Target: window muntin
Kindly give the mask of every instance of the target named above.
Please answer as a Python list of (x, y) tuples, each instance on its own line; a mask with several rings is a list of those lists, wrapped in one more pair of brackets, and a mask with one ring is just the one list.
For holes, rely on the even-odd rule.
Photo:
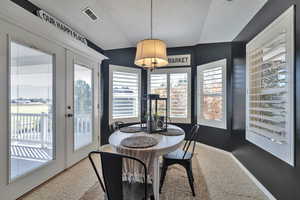
[(110, 95), (111, 95), (110, 120), (111, 122), (115, 121), (134, 122), (138, 121), (140, 117), (140, 85), (141, 83), (140, 78), (141, 74), (139, 69), (131, 69), (127, 67), (115, 66), (111, 66), (111, 81), (110, 79), (111, 84), (111, 88)]
[(203, 125), (208, 126), (226, 129), (226, 68), (226, 59), (198, 66), (198, 74), (197, 72), (198, 80), (198, 123)]
[[(190, 115), (190, 87), (191, 89), (190, 80), (190, 68), (171, 68), (167, 69), (158, 69), (155, 71), (149, 73), (149, 89), (152, 94), (158, 94), (162, 97), (167, 97), (169, 100), (168, 111), (171, 122), (176, 123), (190, 123), (191, 120)], [(158, 110), (161, 110), (162, 114), (166, 113), (164, 112), (165, 105), (158, 105)]]

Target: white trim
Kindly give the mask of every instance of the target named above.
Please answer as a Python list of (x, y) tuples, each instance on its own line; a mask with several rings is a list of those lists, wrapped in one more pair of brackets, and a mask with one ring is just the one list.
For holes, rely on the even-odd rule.
[[(171, 121), (171, 123), (191, 123), (191, 67), (185, 67), (169, 68), (165, 67), (167, 68), (158, 68), (151, 72), (152, 71), (148, 71), (147, 77), (148, 79), (148, 93), (150, 93), (151, 89), (151, 80), (150, 75), (153, 74), (167, 74), (167, 95), (169, 100), (168, 101), (168, 116), (170, 117)], [(187, 99), (188, 103), (187, 108), (187, 118), (172, 118), (170, 115), (170, 90), (170, 74), (175, 74), (177, 73), (187, 73), (188, 83)]]
[[(129, 123), (140, 122), (141, 116), (140, 117), (141, 113), (141, 69), (137, 68), (123, 66), (113, 65), (109, 65), (109, 124), (110, 124), (116, 121), (121, 121), (127, 123)], [(112, 79), (114, 70), (115, 71), (119, 71), (123, 72), (136, 73), (138, 74), (138, 84), (139, 88), (138, 90), (139, 94), (138, 95), (138, 103), (139, 101), (138, 110), (138, 117), (136, 118), (121, 118), (113, 119), (112, 116), (112, 103), (113, 99), (112, 92), (112, 87), (113, 79)]]
[[(227, 59), (223, 59), (213, 62), (212, 62), (198, 66), (197, 67), (197, 120), (198, 124), (205, 126), (213, 127), (227, 130)], [(212, 68), (216, 68), (217, 67), (222, 67), (222, 111), (223, 115), (221, 121), (213, 120), (207, 120), (202, 118), (201, 109), (201, 105), (200, 101), (202, 101), (201, 87), (202, 83), (202, 78), (200, 75), (204, 70)]]
[[(218, 151), (221, 153), (227, 154), (228, 155), (233, 158), (233, 159), (245, 173), (254, 183), (270, 200), (276, 200), (276, 199), (265, 187), (261, 182), (257, 180), (257, 179), (244, 165), (235, 157), (233, 153), (220, 149), (214, 147), (201, 143), (197, 143), (198, 146), (205, 146), (205, 147), (213, 150)], [(197, 159), (200, 165), (201, 165), (200, 161)]]
[[(294, 167), (295, 162), (294, 143), (295, 132), (294, 127), (294, 117), (295, 113), (294, 108), (294, 86), (295, 82), (294, 77), (295, 72), (294, 55), (294, 46), (295, 42), (294, 31), (294, 6), (292, 6), (288, 9), (272, 23), (260, 33), (251, 41), (247, 44), (246, 49), (247, 54), (246, 63), (246, 86), (247, 90), (246, 99), (246, 138), (247, 140), (264, 149), (275, 156), (284, 161)], [(249, 116), (250, 118), (249, 107), (250, 104), (249, 99), (250, 95), (248, 91), (250, 88), (249, 83), (250, 79), (249, 77), (250, 73), (249, 72), (250, 68), (249, 61), (249, 52), (255, 49), (263, 47), (269, 41), (278, 36), (278, 34), (282, 33), (282, 30), (286, 30), (286, 49), (287, 55), (286, 60), (288, 72), (288, 85), (286, 91), (288, 92), (288, 96), (287, 101), (288, 101), (287, 112), (290, 115), (287, 115), (285, 120), (287, 124), (285, 129), (288, 134), (285, 140), (287, 142), (281, 142), (273, 141), (274, 138), (270, 138), (267, 136), (260, 135), (250, 131), (249, 128)]]

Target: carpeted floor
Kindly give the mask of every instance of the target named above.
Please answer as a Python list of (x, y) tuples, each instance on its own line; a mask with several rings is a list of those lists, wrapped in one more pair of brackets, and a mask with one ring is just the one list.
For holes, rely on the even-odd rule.
[[(198, 163), (196, 156), (193, 161), (193, 170), (195, 178), (195, 191), (197, 195), (196, 198), (193, 198), (188, 181), (185, 170), (181, 167), (176, 165), (169, 167), (162, 192), (160, 198), (162, 200), (176, 200), (174, 199), (183, 200), (210, 200), (207, 188), (204, 177), (199, 166), (199, 161)], [(102, 191), (99, 184), (97, 183), (86, 192), (80, 200), (104, 200)]]
[[(205, 145), (199, 144), (196, 149), (196, 155), (194, 158), (193, 168), (195, 179), (196, 198), (192, 197), (185, 171), (179, 166), (174, 166), (168, 170), (166, 179), (161, 196), (161, 200), (248, 200), (266, 200), (268, 199), (257, 187), (253, 182), (240, 167), (236, 161), (231, 157), (230, 153), (224, 152)], [(85, 159), (73, 167), (47, 182), (20, 199), (25, 200), (102, 200), (102, 194), (91, 166), (87, 159)]]

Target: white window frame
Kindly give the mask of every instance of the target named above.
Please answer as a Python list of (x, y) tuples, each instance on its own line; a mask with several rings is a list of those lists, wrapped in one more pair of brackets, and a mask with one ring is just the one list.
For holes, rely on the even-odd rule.
[[(294, 52), (295, 37), (294, 32), (295, 27), (294, 26), (294, 6), (292, 6), (280, 16), (272, 23), (265, 29), (260, 33), (251, 41), (247, 44), (246, 49), (247, 54), (246, 65), (246, 82), (247, 86), (246, 103), (246, 139), (251, 142), (289, 164), (294, 166), (295, 162), (294, 141), (295, 136), (294, 119), (295, 112), (294, 101), (294, 86), (295, 82), (294, 77), (295, 73)], [(249, 102), (249, 94), (248, 92), (250, 88), (249, 82), (250, 80), (249, 76), (250, 64), (249, 53), (254, 49), (259, 48), (266, 44), (266, 42), (271, 40), (277, 36), (284, 28), (286, 31), (286, 52), (287, 54), (286, 59), (286, 63), (288, 72), (287, 101), (286, 114), (287, 112), (286, 127), (287, 137), (285, 142), (276, 141), (276, 139), (267, 137), (264, 135), (260, 135), (252, 132), (249, 127)]]
[[(140, 122), (141, 116), (140, 117), (141, 113), (141, 69), (130, 67), (114, 65), (109, 65), (109, 122), (110, 124), (116, 121), (121, 121), (125, 123), (129, 123)], [(138, 110), (138, 117), (128, 118), (121, 118), (113, 119), (112, 116), (112, 104), (113, 96), (112, 92), (113, 82), (113, 73), (114, 71), (118, 71), (132, 73), (137, 73), (138, 75), (138, 84), (139, 88), (138, 93), (138, 103), (139, 101)]]
[[(224, 59), (197, 66), (197, 123), (201, 125), (206, 126), (223, 129), (227, 129), (227, 59)], [(223, 112), (222, 120), (219, 121), (215, 120), (207, 120), (203, 118), (201, 106), (203, 99), (201, 88), (202, 88), (202, 78), (200, 75), (203, 71), (211, 68), (215, 68), (216, 67), (222, 67), (222, 114)]]
[[(191, 68), (189, 67), (183, 67), (179, 68), (170, 68), (156, 69), (153, 71), (152, 72), (148, 71), (148, 93), (152, 92), (151, 91), (151, 79), (150, 75), (153, 74), (167, 74), (167, 88), (168, 108), (168, 115), (170, 118), (172, 124), (173, 123), (191, 123)], [(188, 79), (188, 89), (187, 96), (188, 100), (187, 109), (187, 118), (174, 118), (170, 117), (170, 78), (170, 74), (175, 74), (178, 73), (187, 73)]]

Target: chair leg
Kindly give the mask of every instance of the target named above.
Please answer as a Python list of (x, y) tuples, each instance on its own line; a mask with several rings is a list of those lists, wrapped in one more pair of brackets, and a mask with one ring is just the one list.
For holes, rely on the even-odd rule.
[(193, 183), (194, 183), (194, 179), (192, 167), (192, 161), (190, 161), (190, 166), (189, 164), (190, 168), (189, 167), (190, 171)]
[(186, 165), (185, 168), (187, 173), (189, 184), (191, 188), (193, 196), (195, 196), (194, 183), (193, 185), (194, 180), (191, 166), (191, 163), (190, 163)]
[(162, 188), (165, 178), (168, 167), (168, 166), (165, 161), (163, 161), (161, 175), (160, 180), (160, 184), (159, 193), (161, 193)]

